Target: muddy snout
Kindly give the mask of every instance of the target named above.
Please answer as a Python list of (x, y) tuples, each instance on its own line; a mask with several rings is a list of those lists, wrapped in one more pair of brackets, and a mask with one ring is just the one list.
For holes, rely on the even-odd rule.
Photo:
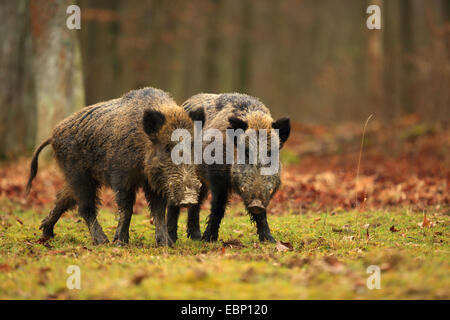
[(196, 202), (189, 200), (182, 200), (179, 205), (182, 208), (188, 208), (188, 209), (197, 204)]
[(183, 208), (189, 208), (197, 204), (198, 202), (198, 190), (192, 188), (186, 188), (184, 191), (182, 199), (179, 203), (179, 206)]
[(256, 214), (260, 214), (264, 212), (265, 210), (265, 209), (264, 205), (263, 205), (261, 200), (257, 199), (253, 199), (249, 205), (248, 204), (248, 209), (251, 213)]

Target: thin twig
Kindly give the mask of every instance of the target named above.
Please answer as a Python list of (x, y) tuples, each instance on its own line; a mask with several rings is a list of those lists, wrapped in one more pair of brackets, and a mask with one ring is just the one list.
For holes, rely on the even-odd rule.
[[(370, 119), (374, 116), (373, 115), (372, 113), (367, 119), (364, 126), (361, 143), (360, 148), (359, 157), (358, 161), (356, 178), (355, 183), (355, 190), (359, 179), (359, 177), (360, 166), (362, 155), (363, 147), (365, 135), (366, 128)], [(355, 204), (357, 203), (358, 199), (358, 195), (356, 192)]]
[[(358, 202), (358, 198), (357, 185), (359, 178), (360, 165), (362, 156), (362, 153), (365, 136), (366, 127), (367, 127), (369, 120), (373, 117), (372, 113), (367, 119), (364, 126), (361, 142), (359, 156), (358, 161), (356, 178), (355, 183), (355, 207)], [(358, 228), (358, 222), (359, 214), (357, 213), (356, 215), (355, 228)], [(366, 196), (364, 192), (364, 195), (365, 199), (363, 201), (364, 204), (366, 200)], [(361, 239), (361, 234), (359, 231), (359, 236)]]

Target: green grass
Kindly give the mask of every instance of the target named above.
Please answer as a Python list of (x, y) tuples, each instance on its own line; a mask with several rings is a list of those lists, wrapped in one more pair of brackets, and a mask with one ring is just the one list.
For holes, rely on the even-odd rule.
[[(56, 237), (45, 245), (37, 242), (40, 236), (39, 223), (44, 216), (36, 213), (15, 211), (0, 214), (0, 299), (246, 299), (391, 299), (432, 298), (449, 299), (450, 282), (448, 216), (443, 214), (429, 215), (428, 218), (437, 223), (433, 228), (422, 229), (416, 224), (422, 220), (422, 214), (405, 210), (390, 212), (342, 212), (334, 214), (309, 213), (300, 215), (269, 216), (269, 222), (275, 239), (292, 243), (293, 251), (279, 251), (276, 244), (259, 243), (253, 226), (239, 207), (232, 207), (223, 221), (219, 238), (225, 240), (238, 239), (241, 245), (223, 248), (222, 242), (208, 244), (187, 239), (185, 232), (185, 213), (180, 220), (179, 239), (173, 248), (159, 248), (155, 246), (154, 229), (146, 213), (133, 216), (129, 246), (117, 247), (113, 245), (92, 246), (85, 224), (73, 213), (66, 214), (55, 227)], [(366, 286), (367, 275), (366, 270), (369, 265), (378, 265), (381, 269), (381, 290), (369, 290)], [(81, 270), (81, 290), (66, 289), (67, 270), (68, 265), (78, 265)], [(111, 240), (116, 224), (113, 213), (102, 211), (98, 219)], [(394, 223), (399, 232), (388, 231)], [(365, 224), (369, 224), (369, 240), (366, 235)], [(202, 212), (202, 223), (208, 215)]]

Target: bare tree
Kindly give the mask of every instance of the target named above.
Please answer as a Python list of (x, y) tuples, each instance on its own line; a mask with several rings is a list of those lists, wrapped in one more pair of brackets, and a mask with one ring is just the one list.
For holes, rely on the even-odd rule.
[[(382, 109), (383, 99), (383, 34), (382, 32), (383, 28), (377, 29), (368, 30), (367, 43), (367, 53), (368, 57), (367, 61), (368, 79), (368, 85), (370, 109), (372, 113), (379, 114)], [(378, 5), (382, 11), (382, 0), (369, 0), (368, 3), (371, 4)]]
[(31, 53), (31, 47), (27, 21), (28, 21), (28, 0), (14, 1), (16, 0), (5, 0), (0, 3), (0, 41), (1, 45), (0, 58), (0, 158), (10, 157), (18, 154), (26, 149), (30, 136), (33, 137), (34, 124), (27, 123), (28, 119), (33, 118), (34, 112), (34, 99), (29, 62)]
[(37, 128), (36, 140), (40, 141), (47, 138), (55, 124), (84, 105), (84, 94), (81, 57), (78, 39), (77, 30), (69, 30), (66, 25), (66, 20), (68, 16), (66, 12), (68, 6), (72, 4), (70, 0), (58, 1), (44, 1), (32, 0), (30, 8), (34, 58), (34, 77), (36, 90)]

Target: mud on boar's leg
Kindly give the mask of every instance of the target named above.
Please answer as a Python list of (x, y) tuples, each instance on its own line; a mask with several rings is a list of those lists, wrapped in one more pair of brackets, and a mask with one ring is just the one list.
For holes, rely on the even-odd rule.
[(193, 240), (200, 240), (202, 235), (201, 234), (199, 223), (199, 217), (200, 205), (198, 204), (193, 206), (188, 209), (187, 231), (187, 236)]
[(79, 214), (85, 221), (88, 227), (94, 245), (104, 244), (109, 242), (100, 225), (97, 220), (97, 205), (98, 199), (97, 197), (98, 185), (91, 177), (83, 175), (74, 175), (70, 180), (69, 184), (75, 196), (77, 194), (78, 210)]
[(169, 235), (172, 241), (175, 242), (177, 241), (177, 230), (178, 220), (180, 212), (180, 207), (178, 206), (170, 205), (168, 206), (167, 215), (167, 226)]
[(146, 195), (147, 201), (150, 201), (150, 209), (152, 217), (154, 218), (156, 242), (158, 246), (172, 246), (173, 242), (169, 235), (165, 218), (167, 203), (166, 199), (165, 199), (160, 195), (151, 190), (146, 190)]
[[(193, 206), (188, 209), (187, 230), (187, 236), (194, 240), (201, 240), (201, 235), (199, 223), (199, 217), (200, 205), (198, 204)], [(173, 242), (176, 242), (178, 237), (177, 233), (178, 229), (178, 222), (180, 211), (180, 207), (178, 206), (169, 205), (167, 213), (167, 222), (168, 232), (170, 237)]]
[(121, 190), (116, 192), (116, 201), (118, 206), (119, 216), (119, 220), (118, 224), (113, 241), (118, 245), (128, 244), (129, 240), (129, 228), (133, 211), (133, 206), (135, 202), (136, 194), (136, 190), (126, 191)]
[[(206, 198), (208, 193), (208, 188), (204, 185), (202, 185), (199, 194), (198, 199), (198, 203), (188, 208), (187, 229), (187, 236), (193, 240), (201, 240), (201, 234), (199, 221), (199, 217), (200, 207), (203, 202)], [(167, 213), (167, 225), (170, 238), (175, 242), (177, 241), (178, 220), (180, 213), (180, 206), (169, 205)]]
[(207, 169), (209, 170), (209, 179), (211, 187), (212, 198), (211, 203), (211, 212), (208, 218), (207, 226), (202, 238), (203, 241), (213, 242), (217, 241), (218, 237), (218, 233), (221, 221), (224, 216), (225, 211), (228, 198), (228, 180), (222, 175), (218, 171), (214, 165)]
[(200, 190), (197, 204), (193, 206), (188, 209), (187, 232), (187, 236), (193, 240), (201, 240), (202, 235), (201, 234), (199, 221), (200, 217), (199, 216), (201, 204), (203, 203), (206, 198), (208, 194), (208, 188), (203, 184)]
[(58, 220), (59, 220), (63, 213), (75, 207), (77, 203), (73, 196), (69, 186), (65, 186), (58, 192), (54, 207), (46, 218), (42, 222), (39, 228), (43, 231), (42, 238), (47, 240), (54, 237), (54, 227)]
[(255, 222), (256, 223), (257, 231), (259, 238), (260, 241), (268, 241), (274, 243), (276, 242), (272, 235), (271, 234), (269, 226), (267, 221), (267, 217), (266, 210), (264, 210), (264, 212), (257, 214), (250, 213), (251, 217), (251, 220)]

